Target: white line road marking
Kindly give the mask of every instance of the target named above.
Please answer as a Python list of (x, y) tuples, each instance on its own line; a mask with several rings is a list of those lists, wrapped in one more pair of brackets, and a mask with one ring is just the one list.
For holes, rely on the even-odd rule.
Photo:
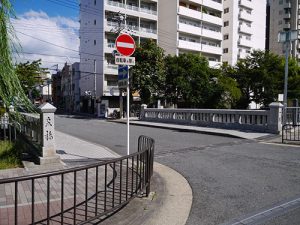
[(130, 48), (132, 48), (130, 49), (134, 48), (134, 44), (130, 43), (121, 42), (117, 42), (117, 47)]
[(266, 216), (274, 213), (275, 214), (276, 214), (281, 211), (285, 209), (295, 205), (300, 204), (300, 198), (297, 198), (297, 199), (290, 201), (280, 205), (276, 206), (272, 208), (256, 214), (254, 215), (239, 221), (232, 224), (230, 225), (237, 225), (242, 224), (252, 219), (252, 223), (253, 222), (257, 219), (262, 219), (260, 218), (264, 215)]

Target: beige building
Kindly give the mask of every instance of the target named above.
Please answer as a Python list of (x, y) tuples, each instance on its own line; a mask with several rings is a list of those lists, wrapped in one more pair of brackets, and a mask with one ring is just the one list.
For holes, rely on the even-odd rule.
[[(300, 22), (299, 14), (300, 6), (300, 0), (269, 0), (270, 8), (270, 31), (269, 46), (271, 52), (281, 55), (285, 53), (283, 44), (278, 42), (278, 33), (284, 31), (292, 30), (296, 30), (300, 31), (298, 27)], [(293, 57), (295, 57), (300, 61), (300, 50), (299, 41), (300, 37), (299, 32), (298, 36), (298, 40), (295, 41), (292, 46), (292, 53)]]

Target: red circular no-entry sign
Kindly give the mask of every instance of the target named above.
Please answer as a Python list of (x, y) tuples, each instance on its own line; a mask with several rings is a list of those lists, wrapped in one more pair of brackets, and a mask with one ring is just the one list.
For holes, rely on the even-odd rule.
[(122, 55), (126, 56), (130, 56), (134, 53), (135, 49), (135, 42), (133, 38), (130, 35), (126, 34), (122, 34), (118, 36), (116, 40), (116, 48), (118, 52)]

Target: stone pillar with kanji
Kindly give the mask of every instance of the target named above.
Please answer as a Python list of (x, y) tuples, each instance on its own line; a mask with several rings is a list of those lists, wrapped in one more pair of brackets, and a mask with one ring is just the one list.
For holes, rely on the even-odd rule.
[(40, 111), (40, 119), (42, 140), (41, 145), (42, 155), (40, 158), (40, 164), (59, 163), (60, 159), (59, 155), (56, 154), (55, 141), (55, 134), (54, 113), (57, 109), (52, 105), (48, 103), (44, 103), (39, 107)]

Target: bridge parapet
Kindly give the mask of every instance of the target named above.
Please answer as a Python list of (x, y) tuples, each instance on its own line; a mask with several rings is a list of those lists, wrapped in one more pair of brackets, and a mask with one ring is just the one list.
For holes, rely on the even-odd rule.
[(246, 110), (224, 109), (160, 109), (148, 108), (142, 107), (140, 119), (146, 121), (169, 123), (188, 125), (203, 126), (210, 127), (256, 131), (260, 132), (279, 133), (281, 132), (282, 120), (282, 109), (283, 105), (279, 103), (272, 103), (270, 106), (270, 110)]

